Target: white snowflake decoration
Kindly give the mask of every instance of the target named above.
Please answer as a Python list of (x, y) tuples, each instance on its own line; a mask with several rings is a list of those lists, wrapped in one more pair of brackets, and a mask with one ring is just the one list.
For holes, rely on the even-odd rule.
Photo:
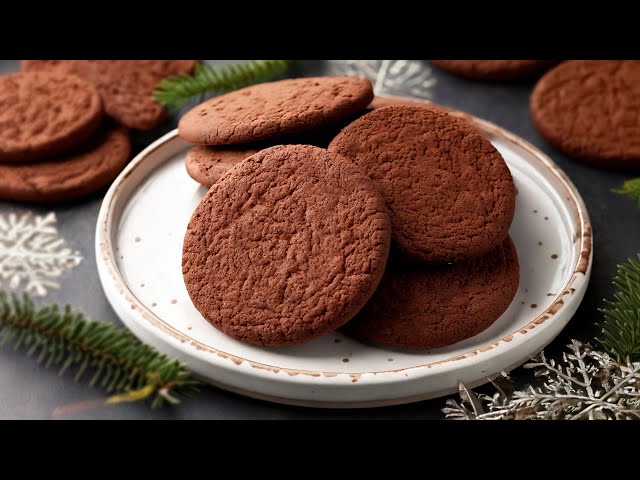
[(425, 61), (409, 60), (330, 60), (329, 65), (330, 73), (346, 75), (363, 76), (372, 81), (375, 95), (388, 94), (407, 94), (418, 97), (431, 98), (432, 90), (436, 83), (436, 79), (432, 75), (431, 67)]
[(45, 296), (49, 289), (59, 289), (60, 285), (56, 280), (65, 272), (74, 268), (81, 263), (82, 257), (79, 252), (71, 250), (59, 235), (56, 227), (57, 219), (53, 212), (43, 216), (34, 215), (30, 212), (19, 216), (14, 213), (0, 214), (0, 287), (14, 290), (19, 289), (36, 296)]

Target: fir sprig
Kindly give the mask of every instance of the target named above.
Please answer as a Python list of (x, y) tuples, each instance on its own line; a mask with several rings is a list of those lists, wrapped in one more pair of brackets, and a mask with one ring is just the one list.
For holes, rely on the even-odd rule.
[[(605, 300), (606, 307), (600, 310), (604, 314), (604, 319), (600, 326), (602, 330), (601, 335), (596, 339), (606, 351), (613, 355), (620, 361), (640, 361), (640, 263), (630, 259), (625, 263), (618, 266), (617, 274), (613, 282), (617, 290), (614, 294), (614, 301)], [(640, 253), (637, 258), (640, 260)]]
[(56, 304), (37, 308), (26, 294), (21, 298), (13, 294), (9, 297), (5, 292), (0, 291), (0, 347), (12, 343), (15, 350), (24, 349), (29, 356), (37, 355), (37, 361), (47, 367), (58, 366), (60, 375), (74, 368), (76, 381), (80, 381), (85, 373), (91, 373), (90, 386), (98, 385), (113, 396), (107, 399), (108, 404), (152, 398), (151, 408), (161, 407), (165, 402), (176, 405), (179, 401), (176, 395), (195, 389), (198, 383), (180, 362), (168, 358), (151, 347), (142, 343), (128, 330), (109, 323), (89, 320), (84, 313), (73, 310), (68, 306), (61, 310)]
[(622, 186), (618, 189), (614, 189), (613, 192), (626, 196), (636, 201), (639, 208), (640, 208), (640, 178), (636, 178), (628, 181), (625, 181)]
[(201, 97), (207, 93), (213, 93), (220, 94), (253, 84), (270, 80), (279, 76), (285, 72), (293, 62), (289, 60), (251, 60), (243, 63), (216, 67), (204, 64), (198, 65), (192, 74), (185, 74), (169, 77), (161, 81), (154, 93), (154, 98), (162, 105), (169, 108), (179, 108), (185, 105), (195, 97)]

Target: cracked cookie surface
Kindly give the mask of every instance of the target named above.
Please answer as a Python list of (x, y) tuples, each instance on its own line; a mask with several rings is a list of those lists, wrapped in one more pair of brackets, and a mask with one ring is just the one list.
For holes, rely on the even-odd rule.
[(574, 60), (562, 63), (544, 75), (535, 86), (530, 102), (532, 119), (537, 129), (543, 137), (558, 149), (570, 156), (602, 167), (635, 168), (640, 167), (640, 60)]
[(315, 146), (274, 146), (255, 154), (238, 165), (211, 188), (194, 212), (185, 235), (182, 262), (184, 281), (194, 305), (212, 325), (236, 339), (257, 345), (278, 346), (301, 344), (342, 326), (358, 312), (374, 292), (383, 274), (390, 247), (390, 221), (382, 199), (369, 178), (346, 159)]
[(0, 164), (0, 199), (38, 203), (44, 203), (73, 200), (93, 193), (113, 181), (129, 160), (131, 149), (130, 141), (127, 133), (119, 128), (105, 129), (94, 137), (86, 146), (72, 154), (58, 157), (49, 161), (27, 164)]
[(221, 145), (251, 143), (321, 128), (349, 117), (364, 109), (373, 100), (373, 92), (370, 80), (356, 77), (319, 77), (291, 79), (254, 85), (209, 100), (197, 106), (183, 116), (179, 123), (179, 135), (189, 142), (206, 145)]
[(68, 152), (82, 144), (98, 130), (103, 113), (102, 103), (95, 87), (85, 80), (76, 76), (47, 73), (18, 73), (0, 77), (0, 162), (30, 162)]
[(519, 283), (519, 266), (517, 252), (511, 239), (507, 237), (501, 245), (486, 255), (455, 264), (439, 266), (426, 266), (407, 262), (393, 254), (389, 260), (386, 272), (376, 293), (362, 310), (345, 328), (345, 332), (358, 339), (407, 349), (426, 349), (443, 347), (477, 335), (493, 324), (509, 306), (517, 291)]
[(420, 261), (438, 263), (457, 261), (484, 254), (501, 243), (507, 235), (515, 211), (515, 189), (510, 172), (502, 157), (489, 141), (467, 123), (444, 112), (427, 106), (419, 107), (406, 106), (386, 106), (367, 114), (346, 127), (330, 144), (329, 149), (350, 159), (367, 173), (382, 194), (390, 213), (393, 229), (393, 239), (404, 253)]

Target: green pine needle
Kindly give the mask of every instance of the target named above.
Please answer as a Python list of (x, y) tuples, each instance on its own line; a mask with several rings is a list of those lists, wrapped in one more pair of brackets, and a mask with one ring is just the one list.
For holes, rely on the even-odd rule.
[(154, 93), (154, 97), (158, 103), (168, 108), (180, 108), (196, 97), (201, 97), (207, 93), (224, 93), (256, 83), (272, 80), (285, 72), (293, 62), (289, 60), (251, 60), (240, 64), (235, 64), (218, 67), (202, 64), (198, 65), (192, 74), (185, 74), (169, 77), (161, 81)]
[(640, 178), (638, 178), (623, 182), (622, 188), (611, 190), (615, 193), (621, 194), (630, 198), (636, 201), (639, 208), (640, 208)]
[(29, 356), (35, 355), (39, 363), (48, 367), (57, 366), (61, 375), (70, 370), (75, 370), (76, 382), (91, 371), (90, 386), (98, 385), (112, 395), (106, 403), (115, 403), (153, 398), (151, 404), (152, 408), (160, 407), (166, 402), (173, 404), (178, 403), (176, 395), (196, 389), (198, 383), (180, 362), (169, 359), (151, 347), (142, 343), (128, 330), (109, 323), (89, 320), (82, 312), (74, 311), (68, 306), (61, 310), (57, 305), (37, 307), (26, 294), (21, 298), (13, 294), (9, 297), (6, 293), (0, 290), (0, 346), (12, 344), (15, 350), (25, 350)]
[[(613, 282), (617, 290), (614, 296), (614, 301), (605, 300), (607, 306), (600, 310), (604, 315), (604, 321), (599, 325), (602, 329), (601, 336), (596, 339), (607, 352), (615, 356), (618, 361), (625, 362), (631, 361), (635, 362), (640, 361), (640, 263), (630, 259), (625, 263), (618, 266), (617, 274)], [(640, 260), (640, 253), (637, 258)]]

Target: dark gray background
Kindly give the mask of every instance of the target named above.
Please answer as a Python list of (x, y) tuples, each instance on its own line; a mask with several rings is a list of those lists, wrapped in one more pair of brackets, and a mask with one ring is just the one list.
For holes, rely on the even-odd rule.
[[(582, 305), (567, 327), (547, 350), (557, 353), (570, 338), (588, 340), (597, 332), (594, 323), (600, 319), (597, 309), (612, 291), (611, 281), (617, 264), (640, 252), (640, 214), (633, 202), (609, 192), (625, 180), (634, 177), (634, 172), (621, 173), (595, 169), (571, 160), (547, 144), (534, 129), (529, 118), (528, 99), (534, 82), (511, 84), (492, 84), (471, 81), (455, 77), (434, 68), (433, 74), (438, 82), (431, 91), (433, 101), (466, 111), (495, 123), (519, 135), (544, 151), (566, 172), (578, 188), (588, 207), (594, 230), (594, 264), (590, 285)], [(62, 418), (123, 419), (224, 419), (421, 418), (442, 418), (440, 411), (444, 404), (444, 398), (402, 406), (363, 410), (320, 410), (283, 406), (254, 400), (206, 386), (201, 392), (177, 407), (153, 411), (144, 403), (95, 408), (68, 415)], [(0, 419), (52, 418), (52, 411), (58, 406), (103, 398), (102, 391), (77, 383), (69, 376), (62, 377), (37, 365), (36, 361), (8, 348), (0, 352)], [(84, 258), (81, 265), (61, 279), (62, 289), (51, 294), (44, 300), (71, 304), (84, 310), (96, 319), (120, 323), (104, 296), (96, 269), (94, 251), (94, 228), (103, 193), (77, 205), (46, 208), (28, 207), (0, 201), (0, 212), (32, 210), (41, 214), (53, 210), (57, 214), (60, 232), (73, 249), (80, 251)], [(176, 117), (154, 132), (138, 133), (133, 135), (135, 153), (176, 125)], [(327, 70), (322, 61), (303, 61), (298, 68), (300, 74), (320, 74)], [(19, 69), (17, 61), (0, 61), (0, 74)], [(528, 373), (519, 368), (512, 374), (519, 384), (529, 378)]]

